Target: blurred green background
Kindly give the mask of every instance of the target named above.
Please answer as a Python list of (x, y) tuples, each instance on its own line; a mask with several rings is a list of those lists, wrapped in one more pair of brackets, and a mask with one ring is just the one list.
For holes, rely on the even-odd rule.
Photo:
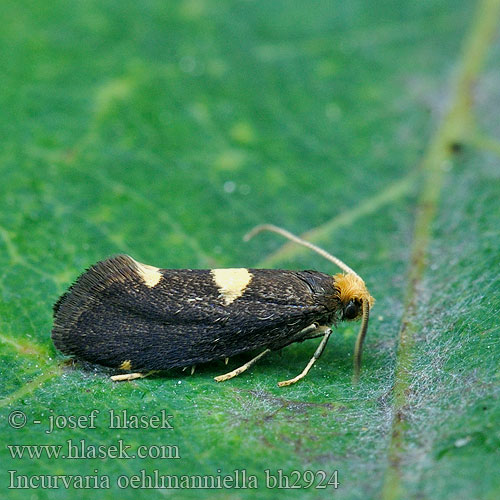
[[(492, 499), (500, 497), (498, 369), (500, 133), (500, 84), (499, 1), (271, 1), (232, 0), (35, 2), (2, 1), (0, 115), (0, 299), (2, 471), (0, 487), (4, 498), (124, 498), (205, 498)], [(327, 248), (360, 273), (377, 301), (368, 332), (361, 383), (352, 386), (352, 353), (357, 325), (339, 327), (321, 359), (302, 383), (280, 390), (275, 383), (300, 373), (316, 347), (315, 339), (268, 356), (246, 374), (220, 385), (212, 377), (228, 370), (221, 362), (199, 366), (193, 376), (179, 370), (133, 383), (113, 384), (106, 369), (66, 363), (50, 342), (52, 303), (86, 267), (112, 254), (128, 253), (138, 260), (161, 267), (277, 267), (338, 272), (319, 256), (287, 246), (275, 235), (262, 235), (245, 245), (240, 239), (247, 230), (263, 222), (278, 224)], [(7, 445), (65, 444), (69, 439), (99, 447), (123, 442), (132, 446), (177, 445), (181, 459), (111, 459), (14, 458)], [(235, 469), (257, 476), (259, 489), (184, 490), (116, 488), (116, 478), (140, 473), (232, 475)], [(13, 476), (38, 477), (58, 474), (108, 475), (111, 489), (9, 489)], [(339, 488), (266, 489), (265, 469), (295, 477), (307, 470), (338, 474)], [(174, 430), (108, 429), (107, 410), (157, 416), (162, 409), (173, 416)], [(97, 428), (45, 430), (50, 415), (88, 415), (93, 408), (100, 410)], [(28, 422), (17, 429), (7, 422), (12, 411), (23, 411)], [(250, 357), (238, 356), (228, 366), (233, 369)]]

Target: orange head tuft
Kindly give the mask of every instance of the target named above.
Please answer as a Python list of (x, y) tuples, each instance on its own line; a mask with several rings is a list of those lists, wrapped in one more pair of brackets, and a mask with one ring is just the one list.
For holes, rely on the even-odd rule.
[(371, 308), (375, 301), (368, 291), (364, 282), (358, 275), (351, 273), (346, 274), (340, 273), (333, 276), (335, 287), (338, 291), (339, 298), (342, 304), (344, 310), (343, 319), (353, 320), (359, 318), (362, 314), (362, 304), (365, 303)]

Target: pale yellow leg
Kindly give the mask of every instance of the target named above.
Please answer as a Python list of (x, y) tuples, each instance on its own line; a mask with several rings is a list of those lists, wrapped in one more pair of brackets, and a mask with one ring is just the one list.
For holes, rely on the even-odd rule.
[(284, 381), (278, 382), (278, 386), (281, 387), (287, 386), (295, 383), (305, 377), (315, 362), (321, 355), (327, 343), (332, 332), (331, 328), (327, 328), (324, 336), (315, 352), (313, 356), (303, 371), (297, 376), (292, 379)]
[(261, 353), (257, 356), (238, 368), (232, 371), (214, 378), (218, 382), (220, 382), (228, 380), (240, 374), (245, 371), (258, 361), (261, 358), (266, 354), (272, 350), (267, 349)]
[(153, 370), (146, 373), (133, 373), (123, 374), (111, 376), (111, 380), (116, 381), (130, 381), (141, 378), (144, 378), (156, 372), (158, 370)]
[[(245, 371), (258, 361), (262, 357), (270, 351), (270, 349), (267, 349), (240, 367), (232, 371), (214, 378), (218, 382), (226, 381), (240, 374)], [(309, 338), (313, 338), (319, 335), (314, 335), (310, 337), (306, 336), (311, 333), (315, 333), (322, 332), (329, 327), (319, 326), (316, 324), (312, 324), (300, 331), (297, 337), (301, 337), (303, 339)], [(226, 365), (229, 359), (230, 358), (225, 358)]]

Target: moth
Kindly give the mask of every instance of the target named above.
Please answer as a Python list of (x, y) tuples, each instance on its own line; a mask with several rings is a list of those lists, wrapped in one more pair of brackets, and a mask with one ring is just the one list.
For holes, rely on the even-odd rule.
[(292, 379), (279, 382), (278, 386), (287, 386), (304, 378), (324, 350), (332, 332), (331, 326), (341, 321), (362, 320), (355, 347), (354, 361), (355, 375), (359, 374), (363, 344), (368, 325), (370, 310), (374, 301), (361, 277), (339, 259), (311, 243), (273, 225), (256, 226), (246, 237), (246, 241), (264, 229), (277, 233), (318, 253), (341, 268), (344, 272), (333, 275), (311, 270), (297, 271), (273, 269), (162, 269), (141, 263), (126, 255), (119, 255), (97, 263), (84, 272), (54, 305), (54, 322), (52, 337), (55, 346), (64, 354), (127, 372), (112, 376), (112, 380), (131, 380), (144, 377), (155, 371), (179, 367), (192, 367), (192, 373), (196, 364), (220, 360), (248, 351), (263, 349), (257, 356), (229, 373), (215, 377), (218, 382), (230, 379), (242, 373), (271, 351), (277, 351), (293, 343), (322, 336), (314, 355), (301, 373)]

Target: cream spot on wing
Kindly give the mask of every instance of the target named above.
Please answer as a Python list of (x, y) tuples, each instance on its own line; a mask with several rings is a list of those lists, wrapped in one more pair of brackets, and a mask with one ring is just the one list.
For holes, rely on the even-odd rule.
[(231, 269), (216, 269), (210, 270), (216, 285), (219, 289), (220, 295), (224, 300), (226, 305), (230, 304), (244, 293), (245, 290), (252, 278), (252, 274), (246, 268), (235, 268)]
[(157, 285), (160, 280), (162, 276), (161, 272), (159, 272), (159, 268), (138, 262), (134, 260), (138, 274), (143, 280), (146, 286), (151, 288)]
[(119, 367), (120, 370), (131, 370), (131, 360), (126, 360), (122, 362)]

